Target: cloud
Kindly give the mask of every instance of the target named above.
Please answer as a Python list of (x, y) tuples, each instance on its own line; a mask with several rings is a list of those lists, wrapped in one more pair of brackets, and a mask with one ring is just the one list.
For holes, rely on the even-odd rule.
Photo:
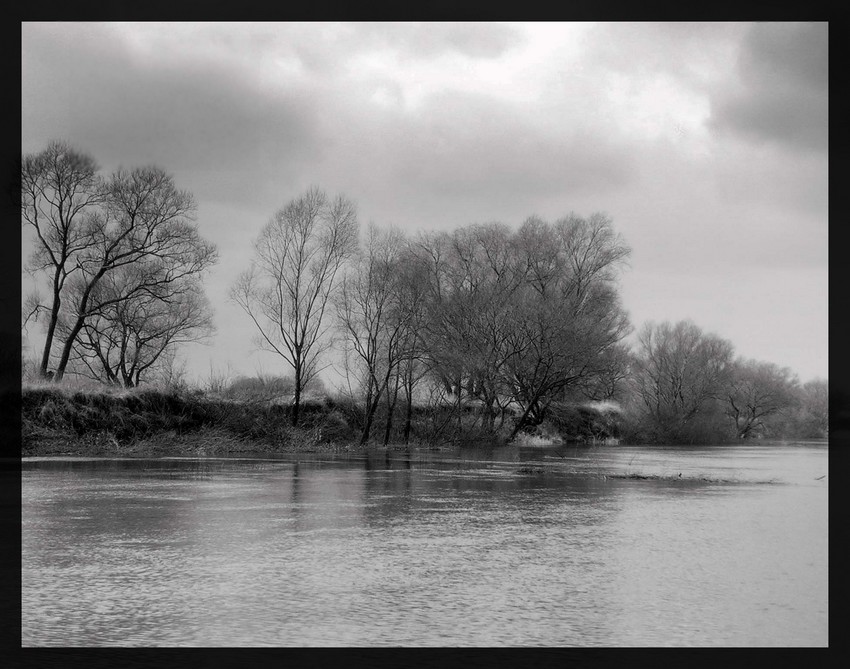
[(349, 193), (357, 199), (365, 216), (381, 224), (395, 223), (413, 228), (435, 228), (495, 219), (515, 224), (537, 211), (542, 201), (594, 195), (601, 201), (609, 192), (625, 188), (635, 177), (636, 165), (622, 139), (593, 124), (566, 125), (553, 132), (548, 121), (537, 116), (534, 105), (511, 103), (493, 96), (456, 90), (442, 90), (425, 97), (414, 112), (392, 106), (380, 109), (363, 104), (339, 113), (338, 122), (324, 129), (327, 160), (314, 168), (318, 180), (328, 188)]
[(509, 105), (483, 95), (472, 95), (454, 91), (431, 96), (417, 123), (416, 152), (399, 152), (400, 168), (408, 178), (420, 179), (444, 192), (462, 189), (474, 192), (488, 191), (514, 197), (521, 192), (534, 193), (545, 192), (554, 188), (564, 191), (591, 189), (598, 192), (622, 185), (629, 179), (629, 161), (616, 153), (614, 142), (586, 125), (582, 130), (565, 128), (556, 134), (549, 133), (545, 121), (537, 119), (533, 106)]
[[(250, 340), (241, 318), (225, 300), (228, 287), (248, 262), (251, 242), (275, 210), (313, 184), (356, 201), (362, 222), (416, 229), (443, 229), (495, 219), (516, 226), (533, 213), (550, 220), (569, 213), (607, 212), (634, 251), (624, 286), (636, 319), (693, 317), (699, 324), (712, 325), (708, 313), (735, 313), (741, 330), (773, 327), (777, 318), (763, 296), (788, 294), (786, 286), (769, 286), (774, 273), (813, 275), (790, 309), (821, 298), (827, 258), (827, 24), (653, 23), (60, 23), (22, 24), (22, 151), (41, 151), (52, 138), (66, 139), (94, 156), (108, 170), (153, 162), (175, 173), (177, 184), (196, 194), (200, 228), (221, 249), (222, 259), (207, 281), (220, 326), (215, 352), (221, 360), (235, 359)], [(722, 303), (714, 291), (716, 280), (724, 284)]]
[(795, 150), (810, 151), (825, 151), (828, 146), (828, 23), (759, 23), (752, 26), (743, 41), (738, 65), (741, 81), (738, 87), (718, 91), (713, 98), (710, 126), (718, 132), (735, 134), (756, 142), (773, 142)]
[[(258, 91), (258, 82), (234, 68), (220, 67), (215, 58), (197, 58), (179, 66), (162, 56), (148, 61), (121, 41), (111, 46), (108, 59), (73, 30), (38, 34), (28, 40), (22, 101), (23, 134), (38, 141), (30, 150), (39, 150), (52, 138), (69, 138), (107, 167), (156, 163), (173, 172), (198, 175), (196, 195), (201, 198), (243, 201), (255, 196), (261, 176), (275, 175), (278, 181), (291, 179), (305, 160), (321, 157), (322, 144), (317, 138), (317, 114), (310, 86), (294, 79), (285, 91)], [(115, 35), (100, 34), (99, 39), (116, 41)], [(30, 81), (47, 82), (33, 85)]]
[(587, 37), (584, 59), (587, 64), (593, 66), (596, 72), (612, 72), (627, 75), (630, 79), (653, 78), (671, 79), (690, 94), (695, 93), (702, 94), (709, 82), (726, 80), (729, 66), (733, 65), (737, 46), (746, 27), (742, 24), (723, 22), (616, 22), (594, 24)]
[[(393, 58), (425, 61), (440, 57), (482, 59), (495, 58), (521, 41), (518, 31), (508, 25), (455, 23), (233, 24), (29, 24), (24, 27), (23, 136), (37, 139), (31, 150), (39, 150), (49, 139), (69, 137), (107, 166), (155, 162), (180, 175), (196, 175), (198, 198), (233, 201), (271, 197), (281, 183), (304, 185), (314, 182), (341, 160), (339, 142), (352, 147), (365, 162), (386, 153), (381, 144), (392, 132), (375, 124), (388, 104), (405, 113), (405, 96)], [(414, 116), (390, 119), (404, 136), (414, 137), (422, 133)], [(354, 123), (360, 135), (341, 138)], [(365, 64), (360, 56), (385, 53)], [(51, 136), (39, 136), (48, 127)]]
[(401, 53), (406, 57), (419, 58), (431, 58), (447, 53), (457, 54), (470, 58), (497, 58), (524, 42), (524, 38), (516, 28), (505, 24), (493, 23), (459, 22), (415, 22), (413, 23), (378, 23), (358, 24), (353, 32), (360, 43), (364, 42), (373, 48), (379, 45), (385, 45)]

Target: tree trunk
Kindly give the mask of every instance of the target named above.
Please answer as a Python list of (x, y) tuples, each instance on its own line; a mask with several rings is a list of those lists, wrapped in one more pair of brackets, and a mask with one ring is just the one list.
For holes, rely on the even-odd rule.
[(384, 446), (388, 445), (391, 434), (394, 412), (397, 401), (399, 385), (399, 376), (396, 374), (395, 384), (391, 400), (390, 397), (390, 392), (387, 393), (387, 415), (384, 438), (383, 442)]
[(537, 398), (528, 403), (528, 405), (520, 419), (516, 424), (507, 441), (513, 441), (520, 431), (527, 423), (527, 418), (531, 413), (537, 402)]
[(302, 383), (300, 369), (296, 367), (295, 376), (294, 397), (291, 416), (292, 426), (297, 427), (299, 420), (301, 397), (301, 387)]
[(109, 268), (103, 264), (100, 269), (85, 289), (79, 304), (77, 320), (70, 334), (65, 342), (59, 364), (56, 371), (55, 378), (57, 382), (62, 380), (70, 355), (71, 350), (85, 322), (88, 305), (88, 301), (92, 291)]
[(366, 445), (370, 437), (371, 428), (378, 404), (377, 398), (372, 404), (367, 413), (365, 422), (359, 445), (362, 446)]
[(65, 371), (70, 355), (72, 349), (77, 337), (83, 326), (84, 322), (84, 317), (79, 317), (64, 344), (60, 360), (54, 378), (58, 383), (63, 379)]
[(45, 344), (40, 367), (40, 375), (43, 379), (48, 377), (48, 370), (50, 355), (56, 327), (58, 320), (58, 315), (61, 304), (61, 300), (58, 288), (54, 283), (54, 298), (47, 330)]
[(404, 443), (409, 446), (412, 424), (413, 402), (412, 393), (412, 389), (407, 385), (406, 390), (407, 397), (406, 404), (406, 409), (404, 429)]

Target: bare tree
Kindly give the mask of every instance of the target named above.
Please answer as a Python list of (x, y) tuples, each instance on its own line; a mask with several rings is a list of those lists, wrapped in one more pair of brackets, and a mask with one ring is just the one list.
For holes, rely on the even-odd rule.
[(263, 229), (255, 243), (255, 257), (249, 269), (240, 276), (231, 291), (231, 299), (245, 311), (258, 330), (260, 346), (281, 356), (293, 369), (295, 385), (292, 418), (292, 424), (297, 426), (302, 392), (309, 380), (319, 372), (318, 361), (330, 343), (326, 337), (325, 312), (340, 269), (356, 248), (358, 228), (355, 205), (341, 195), (332, 200), (315, 186), (279, 210)]
[[(409, 444), (411, 435), (415, 392), (420, 383), (430, 370), (425, 331), (427, 325), (428, 267), (417, 254), (414, 246), (408, 243), (402, 254), (398, 279), (399, 299), (406, 316), (400, 343), (400, 360), (398, 372), (400, 383), (405, 395), (405, 410), (403, 434), (404, 443)], [(388, 419), (388, 431), (392, 415)]]
[[(421, 237), (416, 245), (417, 254), (428, 269), (427, 318), (423, 330), (430, 367), (460, 408), (463, 396), (475, 401), (485, 430), (500, 430), (509, 410), (520, 408), (510, 439), (527, 426), (541, 423), (551, 402), (574, 388), (597, 394), (617, 384), (625, 372), (618, 367), (626, 361), (616, 348), (631, 327), (617, 295), (617, 273), (630, 251), (604, 215), (596, 214), (587, 219), (571, 215), (552, 224), (531, 216), (516, 233), (497, 223), (471, 225), (453, 232)], [(460, 426), (461, 413), (455, 412)]]
[[(129, 387), (138, 386), (143, 376), (154, 370), (160, 361), (169, 364), (173, 363), (169, 354), (182, 343), (202, 341), (213, 332), (212, 311), (198, 276), (187, 277), (180, 281), (167, 281), (163, 276), (159, 282), (147, 281), (148, 289), (134, 291), (129, 287), (143, 283), (138, 275), (145, 265), (127, 265), (106, 275), (92, 293), (91, 302), (102, 305), (100, 310), (92, 313), (83, 326), (75, 348), (76, 360), (95, 378)], [(112, 299), (123, 295), (129, 295), (123, 299)]]
[(429, 277), (428, 314), (425, 331), (432, 367), (460, 406), (464, 394), (480, 403), (480, 416), (486, 429), (493, 430), (496, 415), (502, 411), (501, 399), (505, 393), (503, 367), (514, 352), (512, 345), (514, 296), (524, 281), (523, 268), (517, 265), (510, 228), (498, 222), (471, 226), (420, 241), (420, 257), (430, 265)]
[(595, 373), (584, 380), (578, 389), (578, 395), (587, 400), (596, 401), (604, 401), (608, 400), (619, 401), (625, 399), (632, 360), (632, 356), (628, 347), (621, 342), (604, 350), (595, 362)]
[[(104, 314), (107, 309), (119, 303), (145, 294), (167, 300), (170, 288), (189, 278), (198, 276), (217, 260), (217, 252), (214, 246), (202, 238), (192, 220), (195, 210), (194, 198), (188, 192), (178, 190), (169, 174), (156, 166), (129, 170), (119, 169), (108, 182), (105, 205), (102, 210), (89, 216), (85, 226), (86, 245), (75, 260), (78, 271), (73, 278), (75, 299), (67, 318), (67, 331), (56, 373), (56, 379), (61, 380), (80, 333), (93, 316)], [(128, 279), (120, 284), (121, 290), (105, 290), (102, 282), (115, 271), (126, 271)]]
[(772, 363), (740, 358), (731, 368), (730, 380), (725, 395), (725, 414), (734, 421), (737, 437), (743, 439), (763, 433), (767, 427), (766, 421), (771, 417), (794, 406), (799, 392), (799, 383), (790, 369), (780, 367)]
[(63, 142), (52, 141), (43, 152), (23, 156), (21, 170), (21, 206), (22, 222), (34, 231), (36, 247), (28, 263), (28, 270), (47, 273), (50, 278), (50, 299), (48, 304), (42, 304), (37, 298), (29, 303), (27, 318), (36, 317), (42, 312), (47, 312), (46, 336), (39, 366), (40, 376), (47, 378), (53, 344), (62, 303), (63, 291), (69, 276), (80, 269), (78, 258), (92, 246), (91, 228), (84, 222), (86, 218), (104, 202), (105, 193), (102, 182), (97, 173), (98, 168), (93, 158)]
[(572, 215), (551, 226), (533, 216), (519, 229), (517, 246), (526, 272), (525, 286), (515, 296), (513, 350), (506, 367), (513, 390), (513, 398), (523, 411), (513, 430), (512, 438), (527, 425), (535, 425), (541, 422), (549, 405), (571, 388), (588, 387), (592, 381), (611, 375), (611, 364), (618, 359), (614, 352), (616, 346), (628, 334), (630, 327), (627, 316), (621, 305), (616, 285), (617, 272), (631, 251), (613, 230), (610, 219), (598, 213), (587, 219)]
[(388, 421), (394, 406), (390, 385), (391, 378), (398, 380), (398, 369), (404, 354), (403, 344), (410, 312), (400, 298), (401, 254), (404, 247), (404, 238), (400, 231), (392, 229), (383, 231), (370, 224), (363, 247), (358, 253), (352, 270), (343, 280), (336, 304), (337, 314), (347, 345), (359, 361), (362, 374), (361, 384), (363, 389), (365, 418), (360, 440), (361, 445), (368, 442), (374, 418), (382, 395), (387, 392), (388, 410)]
[(733, 346), (729, 341), (703, 331), (691, 321), (684, 320), (673, 325), (668, 322), (659, 324), (647, 323), (638, 334), (638, 347), (634, 361), (634, 392), (643, 409), (643, 416), (652, 439), (664, 441), (691, 440), (696, 436), (689, 428), (701, 416), (711, 411), (712, 404), (722, 398), (728, 387), (733, 359)]

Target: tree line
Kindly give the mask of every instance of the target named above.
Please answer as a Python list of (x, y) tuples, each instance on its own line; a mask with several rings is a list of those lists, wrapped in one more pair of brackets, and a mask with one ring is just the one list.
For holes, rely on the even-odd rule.
[(621, 408), (620, 432), (633, 440), (685, 443), (769, 435), (827, 436), (826, 382), (815, 381), (802, 386), (790, 370), (770, 363), (736, 357), (731, 343), (687, 321), (643, 325), (633, 346), (625, 340), (633, 330), (618, 293), (618, 279), (631, 251), (607, 216), (597, 213), (585, 218), (572, 214), (550, 223), (532, 215), (515, 230), (499, 222), (469, 225), (445, 232), (407, 234), (401, 230), (370, 225), (360, 231), (354, 203), (340, 195), (332, 198), (315, 186), (277, 212), (256, 239), (254, 260), (232, 288), (231, 297), (255, 324), (261, 346), (281, 356), (294, 373), (292, 424), (297, 424), (303, 390), (327, 362), (329, 348), (341, 351), (350, 396), (362, 406), (360, 444), (373, 440), (378, 415), (383, 418), (382, 442), (388, 443), (398, 412), (403, 422), (403, 440), (409, 441), (414, 405), (442, 410), (444, 427), (458, 434), (471, 430), (488, 438), (499, 434), (510, 440), (564, 414), (564, 408), (611, 401)]
[(587, 219), (570, 216), (551, 224), (532, 216), (515, 232), (501, 223), (473, 225), (450, 232), (406, 236), (402, 231), (368, 226), (360, 240), (354, 204), (340, 195), (332, 199), (315, 187), (276, 213), (256, 239), (254, 260), (232, 289), (231, 297), (256, 325), (261, 345), (281, 356), (292, 369), (295, 383), (293, 421), (297, 425), (301, 391), (317, 371), (321, 355), (333, 340), (344, 350), (347, 377), (365, 412), (361, 443), (368, 442), (379, 403), (386, 402), (388, 422), (392, 420), (399, 397), (403, 397), (409, 422), (416, 393), (424, 380), (432, 401), (457, 405), (474, 400), (483, 425), (490, 430), (501, 427), (509, 414), (514, 415), (510, 437), (543, 420), (549, 404), (571, 392), (598, 393), (619, 372), (611, 362), (623, 353), (620, 342), (628, 332), (628, 320), (615, 286), (617, 267), (630, 252), (606, 217), (597, 214)]
[[(827, 436), (826, 382), (801, 384), (790, 370), (765, 362), (737, 358), (731, 343), (688, 322), (644, 324), (630, 345), (633, 328), (619, 296), (618, 282), (631, 250), (605, 214), (568, 215), (552, 222), (531, 215), (516, 229), (498, 222), (467, 225), (450, 231), (408, 233), (371, 224), (361, 230), (354, 202), (313, 187), (275, 211), (254, 242), (251, 262), (234, 283), (229, 296), (254, 326), (258, 346), (279, 356), (292, 375), (292, 424), (298, 425), (305, 391), (339, 352), (350, 398), (360, 406), (360, 444), (378, 438), (387, 443), (399, 420), (404, 441), (410, 440), (415, 412), (429, 411), (442, 430), (510, 439), (563, 421), (571, 406), (617, 406), (619, 428), (605, 431), (640, 441), (689, 443), (766, 435)], [(44, 276), (49, 296), (31, 295), (24, 320), (40, 319), (46, 333), (38, 373), (61, 381), (67, 370), (130, 387), (173, 358), (176, 346), (213, 333), (211, 310), (202, 286), (203, 275), (217, 260), (217, 249), (201, 236), (194, 221), (196, 206), (191, 194), (177, 188), (171, 176), (157, 167), (120, 169), (104, 177), (91, 157), (57, 141), (43, 152), (22, 156), (22, 222), (34, 231), (35, 249), (27, 268)]]
[(736, 356), (731, 342), (712, 333), (706, 333), (689, 319), (674, 323), (648, 323), (639, 331), (624, 389), (626, 414), (631, 440), (655, 443), (704, 443), (713, 441), (759, 437), (822, 438), (828, 437), (828, 386), (826, 380), (812, 380), (803, 385), (790, 369), (774, 363)]

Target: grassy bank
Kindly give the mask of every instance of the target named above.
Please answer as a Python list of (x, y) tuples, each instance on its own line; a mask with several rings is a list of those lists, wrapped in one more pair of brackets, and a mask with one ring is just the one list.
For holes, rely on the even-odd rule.
[(300, 425), (296, 428), (291, 425), (290, 408), (259, 401), (235, 401), (211, 396), (199, 391), (185, 392), (146, 389), (116, 390), (105, 388), (84, 390), (61, 386), (40, 385), (22, 388), (22, 456), (52, 455), (133, 456), (156, 455), (205, 455), (240, 453), (349, 450), (358, 437), (350, 416), (344, 414), (347, 407), (337, 406), (331, 399), (302, 404)]
[[(73, 383), (54, 384), (35, 382), (22, 387), (22, 456), (62, 455), (121, 456), (204, 455), (277, 452), (356, 451), (373, 449), (389, 435), (389, 444), (405, 449), (408, 438), (403, 411), (397, 412), (388, 429), (385, 412), (376, 414), (369, 448), (358, 447), (365, 418), (362, 406), (350, 399), (327, 397), (309, 399), (302, 403), (297, 428), (291, 425), (291, 406), (270, 400), (273, 394), (235, 394), (227, 390), (155, 388), (122, 389), (99, 384)], [(512, 426), (506, 423), (501, 430), (486, 429), (482, 416), (475, 410), (447, 405), (413, 407), (409, 438), (411, 446), (422, 448), (492, 445), (504, 442)], [(580, 407), (560, 407), (549, 422), (517, 437), (517, 444), (531, 445), (599, 439), (611, 433), (611, 416)]]

